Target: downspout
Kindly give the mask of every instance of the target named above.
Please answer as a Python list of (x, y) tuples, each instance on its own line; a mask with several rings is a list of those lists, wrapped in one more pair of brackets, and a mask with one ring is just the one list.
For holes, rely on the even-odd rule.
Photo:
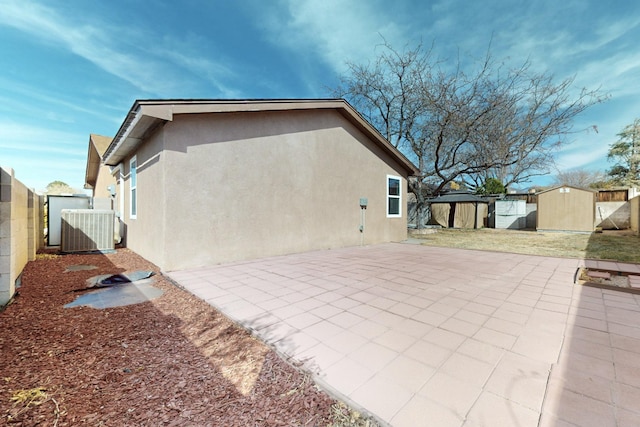
[(124, 169), (122, 163), (120, 163), (112, 169), (117, 172), (118, 177), (116, 183), (117, 192), (116, 196), (118, 199), (118, 210), (116, 213), (114, 220), (114, 239), (116, 242), (116, 244), (121, 244), (123, 240), (124, 223), (123, 220), (124, 192)]
[(124, 176), (124, 167), (122, 163), (118, 163), (119, 173), (119, 190), (120, 190), (118, 207), (120, 220), (123, 220), (124, 216), (125, 195)]

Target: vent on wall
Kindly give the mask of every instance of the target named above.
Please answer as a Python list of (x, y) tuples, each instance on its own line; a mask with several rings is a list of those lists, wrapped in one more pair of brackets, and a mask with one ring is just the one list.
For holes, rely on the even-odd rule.
[(114, 230), (115, 212), (111, 210), (77, 209), (63, 209), (61, 213), (61, 252), (84, 252), (97, 251), (108, 252), (115, 250), (114, 239)]

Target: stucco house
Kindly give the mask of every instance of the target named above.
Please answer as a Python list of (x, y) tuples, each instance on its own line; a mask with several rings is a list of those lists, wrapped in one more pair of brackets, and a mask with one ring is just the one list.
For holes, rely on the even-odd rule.
[(84, 188), (92, 191), (92, 195), (95, 208), (106, 209), (112, 209), (111, 196), (111, 192), (107, 189), (112, 185), (115, 189), (116, 179), (111, 172), (110, 167), (102, 163), (102, 157), (112, 141), (112, 138), (95, 134), (90, 134), (88, 147), (87, 162), (85, 176), (85, 183)]
[(397, 150), (346, 101), (339, 99), (318, 100), (136, 100), (102, 158), (103, 164), (111, 167), (117, 180), (115, 207), (125, 225), (127, 246), (166, 271), (298, 252), (404, 240), (407, 234), (406, 201), (408, 177), (417, 173), (415, 166)]

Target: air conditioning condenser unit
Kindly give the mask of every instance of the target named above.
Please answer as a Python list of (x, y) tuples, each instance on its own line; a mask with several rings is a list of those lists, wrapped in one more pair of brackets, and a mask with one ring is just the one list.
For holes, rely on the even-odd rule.
[(83, 209), (63, 209), (61, 212), (61, 252), (90, 252), (94, 251), (107, 252), (111, 252), (115, 250), (114, 232), (115, 212), (111, 210)]

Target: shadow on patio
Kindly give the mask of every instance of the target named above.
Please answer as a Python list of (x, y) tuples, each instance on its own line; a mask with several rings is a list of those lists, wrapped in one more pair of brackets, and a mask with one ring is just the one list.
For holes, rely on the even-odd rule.
[[(640, 426), (640, 353), (640, 295), (626, 292), (616, 287), (593, 287), (576, 284), (573, 291), (563, 346), (558, 362), (552, 368), (546, 393), (540, 426), (563, 426), (567, 424), (585, 426)], [(605, 271), (614, 276), (625, 276), (629, 273), (640, 274), (639, 265), (589, 260), (595, 254), (602, 254), (602, 236), (593, 234), (587, 247), (585, 266), (592, 270)], [(640, 250), (640, 239), (636, 241)]]

